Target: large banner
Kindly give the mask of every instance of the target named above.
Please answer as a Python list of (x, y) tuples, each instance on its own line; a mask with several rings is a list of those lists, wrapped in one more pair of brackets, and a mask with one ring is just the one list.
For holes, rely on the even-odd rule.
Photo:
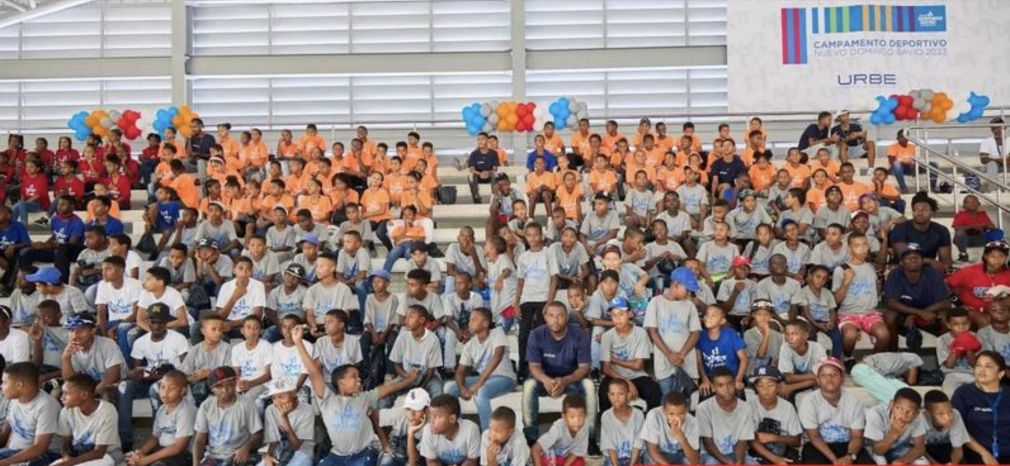
[(904, 94), (913, 89), (928, 88), (946, 92), (957, 101), (974, 90), (991, 97), (993, 105), (1010, 104), (1010, 0), (919, 0), (860, 2), (832, 0), (728, 0), (728, 95), (730, 112), (811, 111), (849, 109), (856, 111), (873, 109), (875, 95)]

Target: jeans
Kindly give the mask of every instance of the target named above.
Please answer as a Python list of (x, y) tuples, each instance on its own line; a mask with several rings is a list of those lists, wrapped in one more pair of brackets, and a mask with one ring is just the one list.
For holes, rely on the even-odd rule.
[[(841, 360), (843, 359), (842, 342), (842, 335), (840, 330), (837, 326), (825, 334), (830, 338), (832, 343), (831, 356), (835, 357)], [(808, 341), (817, 341), (817, 331), (814, 331)]]
[(522, 381), (526, 379), (528, 375), (528, 370), (526, 362), (526, 349), (530, 332), (537, 326), (544, 322), (543, 316), (541, 311), (546, 303), (542, 302), (529, 302), (520, 304), (520, 316), (518, 341), (519, 353), (519, 380)]
[(979, 248), (984, 247), (987, 242), (985, 235), (970, 235), (966, 233), (963, 234), (955, 233), (953, 240), (953, 242), (958, 249), (958, 253), (967, 253), (967, 248)]
[[(288, 466), (313, 466), (314, 463), (313, 458), (300, 451), (290, 452), (290, 448), (288, 443), (285, 439), (280, 442), (281, 446), (275, 457), (279, 457), (283, 460), (279, 463)], [(265, 461), (260, 461), (256, 466), (265, 466)]]
[(153, 173), (159, 162), (159, 159), (141, 159), (139, 165), (139, 170), (142, 184), (147, 185), (151, 182), (151, 177)]
[(496, 171), (492, 170), (490, 175), (486, 178), (482, 178), (475, 174), (468, 174), (467, 179), (472, 199), (477, 199), (479, 196), (479, 184), (481, 183), (488, 184), (493, 183), (496, 175)]
[(389, 223), (385, 220), (377, 222), (370, 221), (371, 228), (373, 232), (382, 244), (386, 247), (387, 251), (391, 251), (393, 249), (393, 245), (389, 237), (387, 225)]
[[(477, 392), (473, 399), (477, 409), (481, 431), (488, 430), (492, 410), (491, 405), (492, 399), (499, 397), (508, 393), (515, 387), (515, 381), (508, 377), (500, 375), (492, 375), (486, 380), (484, 384)], [(460, 390), (455, 381), (450, 381), (445, 384), (444, 392), (458, 398)], [(476, 382), (479, 376), (468, 376), (464, 382), (469, 386)], [(507, 364), (510, 362), (503, 359), (502, 364)]]
[(414, 242), (410, 241), (407, 241), (395, 246), (388, 254), (383, 266), (383, 270), (391, 273), (396, 261), (402, 258), (407, 260), (410, 256), (410, 248)]
[[(819, 450), (811, 444), (812, 443), (808, 442), (802, 446), (801, 460), (800, 463), (807, 464), (831, 464), (832, 462)], [(839, 456), (847, 454), (849, 442), (840, 442), (838, 443), (826, 443), (830, 450), (837, 456)], [(876, 464), (865, 449), (860, 449), (853, 463), (856, 464)]]
[[(537, 422), (539, 414), (540, 397), (547, 396), (547, 392), (543, 385), (537, 380), (530, 378), (523, 383), (523, 432), (528, 440), (536, 440), (540, 434)], [(596, 389), (592, 379), (587, 377), (579, 383), (575, 383), (565, 386), (564, 394), (576, 394), (582, 396), (587, 407), (586, 418), (590, 428), (590, 439), (596, 439), (596, 432), (597, 404)]]
[(199, 463), (200, 466), (244, 466), (257, 464), (260, 460), (259, 453), (255, 451), (251, 452), (246, 462), (242, 463), (236, 463), (231, 458), (225, 459), (221, 459), (205, 457)]
[(158, 407), (157, 382), (127, 380), (126, 385), (120, 388), (117, 406), (119, 415), (118, 426), (120, 437), (125, 451), (133, 442), (133, 431), (132, 427), (133, 407), (133, 401), (137, 398), (150, 398), (152, 402), (152, 412), (156, 412)]
[(18, 201), (12, 208), (12, 218), (19, 220), (22, 223), (27, 225), (28, 221), (28, 214), (32, 212), (37, 212), (42, 210), (41, 203), (30, 201)]
[[(913, 173), (915, 169), (913, 164), (906, 165), (896, 162), (891, 167), (891, 172), (895, 177), (898, 183), (899, 188), (902, 192), (906, 192), (908, 188), (905, 179), (906, 172)], [(930, 162), (929, 178), (930, 190), (935, 190), (937, 181), (937, 170), (939, 167), (936, 162)]]
[(316, 466), (374, 466), (378, 458), (378, 450), (374, 448), (367, 448), (353, 455), (341, 456), (331, 452), (317, 463)]
[[(59, 453), (51, 451), (47, 451), (43, 453), (41, 457), (33, 459), (24, 463), (18, 463), (21, 464), (26, 464), (29, 466), (46, 466), (55, 461), (60, 459), (61, 457)], [(8, 448), (4, 448), (0, 450), (0, 458), (9, 458), (22, 451)]]
[(272, 344), (282, 340), (283, 338), (280, 329), (276, 326), (269, 326), (264, 332), (262, 338)]
[(116, 327), (116, 341), (125, 359), (129, 360), (134, 341), (142, 335), (143, 330), (135, 324), (121, 321), (113, 321), (108, 323), (108, 328)]
[(363, 317), (365, 310), (365, 304), (368, 294), (372, 293), (371, 280), (365, 279), (355, 284), (354, 288), (357, 295), (359, 306), (357, 313), (349, 313), (348, 331), (355, 330), (359, 332), (363, 329)]
[(652, 459), (644, 447), (640, 459), (640, 464), (687, 464), (687, 459), (683, 453), (684, 452), (670, 453), (662, 452), (663, 458)]

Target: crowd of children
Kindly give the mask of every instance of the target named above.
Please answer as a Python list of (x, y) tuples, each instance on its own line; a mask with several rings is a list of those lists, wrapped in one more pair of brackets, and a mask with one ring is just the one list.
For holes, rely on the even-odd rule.
[[(414, 131), (390, 150), (360, 126), (350, 144), (328, 144), (311, 124), (299, 138), (286, 130), (272, 152), (256, 128), (233, 138), (226, 122), (211, 136), (195, 118), (189, 139), (152, 134), (137, 155), (114, 129), (105, 144), (94, 135), (78, 153), (65, 136), (54, 153), (42, 137), (29, 152), (16, 134), (0, 157), (9, 207), (0, 205), (0, 265), (10, 306), (0, 306), (0, 354), (4, 362), (0, 465), (353, 465), (432, 464), (573, 466), (598, 453), (609, 466), (649, 463), (813, 463), (1010, 462), (1010, 396), (1004, 397), (1010, 353), (1010, 249), (974, 196), (967, 196), (951, 230), (931, 220), (938, 206), (924, 191), (913, 196), (906, 216), (904, 176), (915, 152), (903, 135), (886, 150), (889, 168), (874, 167), (875, 146), (844, 111), (833, 128), (831, 114), (824, 114), (776, 161), (759, 117), (749, 121), (741, 150), (724, 124), (708, 150), (690, 122), (679, 137), (668, 135), (666, 125), (643, 119), (630, 137), (612, 120), (597, 134), (584, 119), (567, 143), (549, 122), (526, 158), (527, 174), (516, 181), (500, 169), (513, 160), (493, 135), (479, 134), (476, 149), (456, 167), (466, 172), (474, 203), (485, 204), (480, 184), (491, 185), (484, 232), (465, 226), (444, 253), (434, 242), (440, 181), (434, 146)], [(492, 404), (521, 385), (524, 397), (561, 399), (561, 417), (543, 431), (526, 398), (520, 410)], [(134, 441), (133, 408), (136, 399), (150, 399), (155, 427), (145, 442)], [(122, 219), (135, 187), (149, 193), (135, 243)], [(848, 376), (880, 403), (868, 408), (843, 385)], [(923, 332), (935, 335), (935, 370), (922, 360)], [(390, 427), (381, 425), (379, 412), (404, 400)], [(868, 182), (856, 175), (859, 155), (869, 157)], [(461, 400), (474, 403), (476, 422), (463, 418)], [(390, 287), (402, 272), (407, 290), (396, 294)], [(32, 241), (28, 231), (49, 230), (47, 241)], [(971, 248), (982, 248), (981, 263), (967, 263)], [(872, 355), (856, 348), (862, 339), (872, 342)]]

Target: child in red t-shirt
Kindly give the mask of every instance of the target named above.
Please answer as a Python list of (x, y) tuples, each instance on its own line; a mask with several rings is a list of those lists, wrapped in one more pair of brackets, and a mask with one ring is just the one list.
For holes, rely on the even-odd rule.
[[(75, 209), (83, 209), (84, 181), (75, 174), (75, 162), (68, 160), (64, 160), (58, 167), (58, 172), (59, 176), (54, 180), (54, 193), (56, 198), (65, 195), (71, 195), (75, 200)], [(50, 216), (55, 210), (55, 203), (50, 210)]]
[(13, 206), (12, 211), (13, 216), (24, 224), (27, 224), (28, 216), (29, 212), (46, 211), (50, 208), (49, 185), (46, 175), (42, 171), (41, 162), (35, 158), (28, 158), (25, 162), (25, 173), (21, 180), (20, 191), (21, 196), (19, 201)]
[(968, 262), (967, 248), (982, 247), (986, 244), (985, 232), (996, 228), (985, 210), (980, 209), (980, 202), (975, 195), (970, 194), (964, 197), (961, 210), (954, 215), (952, 226), (955, 231), (953, 241), (959, 251), (959, 261)]
[(140, 157), (139, 170), (141, 181), (144, 186), (150, 185), (151, 176), (159, 162), (159, 153), (161, 149), (161, 137), (156, 133), (150, 133), (147, 137), (148, 146), (143, 149)]
[(121, 161), (118, 156), (110, 155), (105, 160), (105, 169), (108, 175), (105, 181), (112, 199), (117, 201), (120, 208), (125, 210), (130, 208), (130, 200), (132, 185), (131, 181), (127, 174), (123, 172)]
[(66, 136), (59, 137), (58, 148), (55, 154), (54, 163), (57, 167), (65, 161), (69, 160), (75, 163), (80, 159), (80, 155), (78, 151), (72, 147), (72, 141), (70, 137)]

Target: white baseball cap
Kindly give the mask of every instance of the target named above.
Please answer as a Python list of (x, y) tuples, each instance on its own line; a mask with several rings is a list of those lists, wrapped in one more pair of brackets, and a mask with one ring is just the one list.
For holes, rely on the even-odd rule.
[(430, 394), (423, 388), (414, 388), (407, 393), (402, 407), (416, 411), (420, 411), (429, 406), (430, 400)]

